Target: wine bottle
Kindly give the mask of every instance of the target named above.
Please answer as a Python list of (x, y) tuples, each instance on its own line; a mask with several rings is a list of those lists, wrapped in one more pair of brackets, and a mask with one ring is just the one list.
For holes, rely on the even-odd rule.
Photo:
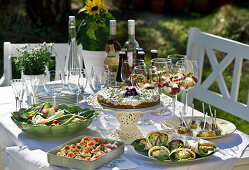
[(136, 59), (136, 48), (139, 48), (139, 45), (135, 38), (135, 20), (128, 20), (128, 40), (125, 42), (124, 47), (125, 48), (127, 49), (127, 57), (129, 61), (130, 59), (131, 63), (133, 59)]
[[(81, 68), (80, 56), (78, 52), (78, 47), (76, 41), (76, 29), (75, 16), (69, 16), (68, 31), (69, 29), (69, 46), (68, 53), (66, 57), (65, 65), (64, 70), (64, 76), (66, 76), (67, 77), (70, 70), (78, 68)], [(67, 81), (67, 78), (66, 79)]]
[(111, 44), (107, 47), (110, 49), (106, 59), (104, 61), (104, 65), (107, 65), (109, 69), (109, 79), (110, 80), (106, 81), (110, 83), (106, 85), (109, 86), (116, 86), (116, 80), (118, 69), (118, 60), (116, 59), (114, 46), (115, 45)]
[(151, 59), (153, 59), (157, 58), (158, 52), (157, 50), (151, 50)]
[(144, 60), (145, 58), (145, 52), (143, 51), (139, 51), (137, 55), (137, 59)]
[(122, 66), (125, 60), (127, 60), (127, 56), (126, 51), (120, 51), (119, 54), (119, 63), (117, 75), (116, 81), (118, 86), (123, 84), (122, 77), (121, 79), (121, 74), (122, 70), (121, 72)]
[(136, 56), (138, 56), (138, 52), (143, 51), (143, 48), (139, 48), (141, 47), (137, 48), (136, 49)]
[(118, 43), (117, 35), (117, 31), (116, 20), (110, 20), (110, 37), (108, 41), (107, 42), (105, 50), (108, 54), (110, 50), (109, 48), (108, 50), (109, 45), (112, 44), (114, 45), (115, 53), (115, 57), (116, 55), (117, 60), (119, 60), (119, 51), (121, 50), (121, 46), (119, 42)]

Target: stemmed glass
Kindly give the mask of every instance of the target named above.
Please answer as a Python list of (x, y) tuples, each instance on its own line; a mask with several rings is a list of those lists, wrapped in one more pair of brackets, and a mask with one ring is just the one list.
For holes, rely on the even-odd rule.
[(76, 102), (78, 106), (79, 102), (79, 98), (80, 92), (79, 83), (80, 73), (80, 69), (71, 69), (70, 71), (69, 69), (68, 76), (68, 86), (71, 92), (74, 92), (72, 93), (76, 94), (77, 101)]
[(15, 96), (16, 104), (16, 110), (20, 109), (22, 106), (22, 104), (24, 93), (25, 84), (23, 80), (21, 79), (12, 79), (11, 82), (10, 82)]
[(183, 84), (185, 93), (184, 110), (184, 115), (188, 114), (187, 113), (187, 101), (188, 93), (189, 89), (190, 89), (196, 86), (198, 82), (199, 76), (199, 68), (197, 62), (198, 61), (190, 60), (186, 60), (184, 61), (178, 61), (176, 65), (180, 65), (178, 66), (182, 68), (182, 71), (184, 74)]
[[(56, 96), (59, 96), (60, 95), (62, 90), (64, 86), (62, 77), (62, 73), (58, 71), (52, 70), (51, 70), (47, 72), (48, 75), (45, 74), (44, 81), (44, 88), (46, 92), (48, 95), (53, 97), (53, 105), (56, 105)], [(46, 80), (48, 81), (50, 82), (46, 82)]]
[(146, 67), (144, 61), (145, 60), (135, 59), (133, 60), (125, 60), (122, 66), (121, 73), (121, 78), (122, 80), (126, 86), (130, 86), (132, 85), (131, 82), (131, 75), (133, 71), (135, 66), (141, 65)]
[(28, 89), (30, 92), (31, 104), (35, 104), (36, 100), (35, 102), (35, 95), (37, 94), (39, 85), (40, 83), (40, 78), (39, 80), (38, 76), (31, 76), (33, 77), (25, 78), (25, 83), (28, 88)]
[[(147, 81), (148, 74), (146, 66), (142, 65), (137, 65), (139, 66), (135, 66), (131, 76), (131, 81), (132, 85), (137, 87), (138, 88), (144, 88), (144, 86)], [(155, 122), (151, 120), (144, 117), (144, 114), (140, 114), (140, 119), (137, 124), (142, 125), (151, 125), (155, 123)]]
[[(156, 74), (158, 77), (158, 84), (157, 82), (158, 90), (158, 91), (161, 96), (161, 88), (163, 87), (163, 83), (165, 83), (170, 76), (169, 69), (169, 68), (172, 64), (171, 60), (169, 59), (164, 59), (164, 58), (161, 60), (155, 60), (151, 62), (151, 65), (155, 65), (154, 66), (156, 69)], [(152, 113), (153, 115), (158, 116), (165, 116), (169, 115), (169, 113), (164, 111), (162, 112), (163, 111), (159, 111), (155, 113)]]
[(84, 95), (88, 80), (87, 78), (87, 74), (85, 69), (80, 69), (79, 82), (79, 92), (82, 98), (85, 99), (85, 96)]
[(170, 73), (169, 74), (169, 77), (164, 81), (161, 84), (162, 87), (164, 91), (168, 94), (172, 96), (172, 116), (176, 115), (175, 114), (175, 104), (177, 97), (177, 95), (181, 93), (184, 88), (183, 85), (183, 81), (184, 75), (183, 75), (181, 67), (179, 65), (175, 65), (173, 64), (171, 65), (166, 68), (165, 66), (166, 72)]
[(91, 70), (90, 81), (90, 86), (94, 93), (96, 93), (100, 90), (105, 87), (109, 84), (108, 82), (108, 78), (110, 74), (108, 67), (109, 66), (95, 65), (94, 65)]

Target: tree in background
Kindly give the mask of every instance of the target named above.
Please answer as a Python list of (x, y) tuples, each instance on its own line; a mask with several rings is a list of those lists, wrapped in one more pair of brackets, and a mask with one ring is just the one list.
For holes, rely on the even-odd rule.
[(40, 24), (44, 26), (51, 26), (51, 27), (61, 31), (64, 32), (67, 28), (68, 17), (70, 13), (71, 9), (71, 0), (26, 0), (25, 5), (26, 3), (26, 10), (29, 17), (34, 24)]

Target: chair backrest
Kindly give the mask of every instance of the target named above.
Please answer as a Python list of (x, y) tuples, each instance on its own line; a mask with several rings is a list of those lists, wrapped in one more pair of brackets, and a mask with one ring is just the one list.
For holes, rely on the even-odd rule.
[[(192, 102), (193, 97), (197, 99), (207, 103), (227, 112), (239, 117), (245, 120), (249, 121), (249, 92), (247, 99), (247, 104), (242, 103), (238, 101), (238, 95), (240, 84), (240, 80), (242, 68), (243, 60), (249, 60), (249, 45), (248, 45), (224, 38), (203, 32), (202, 32), (197, 28), (191, 28), (189, 34), (188, 42), (187, 47), (187, 55), (188, 59), (196, 60), (200, 68), (200, 81), (202, 78), (204, 59), (206, 55), (209, 60), (213, 71), (203, 82), (199, 81), (198, 85), (189, 91), (188, 105)], [(224, 79), (222, 73), (234, 60), (234, 65), (233, 76), (230, 93), (229, 92)], [(218, 63), (214, 50), (226, 53), (226, 55), (223, 60)], [(221, 94), (217, 93), (213, 91), (209, 90), (209, 88), (216, 79)], [(249, 86), (245, 87), (249, 89)]]
[[(2, 77), (0, 81), (0, 86), (5, 86), (10, 85), (10, 81), (12, 78), (12, 72), (11, 57), (14, 56), (14, 57), (19, 55), (18, 54), (17, 48), (20, 48), (24, 46), (26, 44), (13, 44), (9, 42), (4, 42), (4, 72)], [(64, 70), (65, 58), (67, 54), (68, 50), (68, 43), (55, 43), (54, 46), (54, 50), (56, 54), (56, 56), (54, 53), (56, 64), (56, 70), (62, 71)], [(37, 43), (31, 43), (29, 48), (33, 48), (39, 44)]]

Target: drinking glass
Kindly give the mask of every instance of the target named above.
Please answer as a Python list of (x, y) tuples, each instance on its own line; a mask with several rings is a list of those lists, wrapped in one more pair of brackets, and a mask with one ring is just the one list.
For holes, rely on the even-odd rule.
[(131, 76), (132, 78), (131, 77), (131, 82), (132, 86), (135, 86), (139, 88), (143, 88), (143, 87), (147, 80), (147, 75), (148, 75), (146, 67), (143, 65), (139, 66), (135, 66), (133, 72)]
[(88, 80), (87, 78), (87, 74), (85, 69), (80, 69), (79, 82), (79, 92), (82, 98), (85, 99), (85, 96), (84, 95)]
[(167, 58), (170, 59), (173, 65), (177, 65), (175, 64), (179, 61), (182, 61), (187, 60), (187, 56), (186, 55), (176, 54), (171, 54), (173, 55), (168, 55)]
[(167, 62), (172, 60), (169, 58), (154, 58), (156, 59), (152, 59), (150, 63), (150, 67), (153, 66), (155, 66), (157, 68), (158, 67), (157, 63), (160, 62)]
[(56, 96), (62, 95), (61, 94), (61, 92), (64, 86), (63, 81), (63, 77), (61, 76), (63, 76), (61, 72), (53, 70), (51, 70), (46, 73), (48, 74), (45, 74), (44, 81), (44, 88), (48, 96), (52, 96), (53, 98), (53, 105), (56, 105)]
[(38, 76), (33, 75), (35, 76), (25, 78), (25, 83), (29, 91), (31, 100), (31, 104), (35, 104), (36, 103), (35, 99), (36, 93), (37, 95), (39, 85), (40, 83), (40, 78), (39, 80)]
[[(183, 85), (183, 81), (184, 75), (183, 75), (181, 67), (179, 65), (175, 65), (173, 64), (169, 66), (168, 66), (165, 71), (168, 73), (169, 77), (162, 82), (161, 85), (161, 86), (166, 93), (172, 96), (172, 116), (176, 115), (175, 114), (175, 104), (177, 97), (177, 95), (181, 93), (184, 88)], [(163, 78), (162, 80), (164, 80)]]
[(124, 83), (126, 86), (130, 86), (132, 85), (131, 80), (131, 75), (133, 71), (135, 66), (143, 65), (141, 66), (146, 67), (144, 61), (144, 60), (135, 59), (133, 60), (125, 60), (123, 64), (122, 63), (121, 74), (121, 78)]
[(90, 86), (94, 93), (96, 93), (103, 88), (107, 86), (108, 82), (108, 78), (110, 74), (108, 67), (109, 66), (98, 65), (94, 65), (91, 70), (90, 81)]
[[(137, 87), (138, 88), (144, 88), (144, 86), (147, 81), (148, 74), (146, 66), (142, 65), (137, 65), (139, 66), (135, 66), (133, 72), (131, 76), (132, 78), (131, 77), (132, 82), (131, 80), (132, 85)], [(140, 115), (140, 119), (137, 124), (142, 125), (151, 125), (155, 123), (155, 122), (149, 119), (145, 118), (143, 113), (141, 114)]]
[(21, 79), (12, 79), (11, 82), (10, 82), (15, 96), (16, 104), (16, 110), (18, 111), (22, 106), (23, 98), (24, 94), (25, 84), (23, 80)]
[(80, 73), (80, 69), (71, 69), (70, 71), (69, 69), (68, 76), (68, 86), (71, 92), (72, 92), (78, 96), (76, 96), (77, 100), (76, 102), (78, 106), (79, 102), (80, 88), (79, 83)]
[(199, 76), (199, 68), (197, 62), (198, 61), (190, 60), (187, 60), (183, 61), (178, 61), (176, 64), (177, 66), (178, 64), (184, 74), (183, 84), (185, 93), (184, 110), (184, 115), (188, 114), (187, 113), (187, 101), (188, 93), (189, 89), (190, 89), (196, 86), (198, 82)]
[(146, 89), (153, 89), (158, 92), (159, 92), (158, 86), (159, 82), (159, 77), (157, 73), (157, 68), (155, 66), (151, 66), (149, 67), (148, 78), (147, 83), (144, 85)]

